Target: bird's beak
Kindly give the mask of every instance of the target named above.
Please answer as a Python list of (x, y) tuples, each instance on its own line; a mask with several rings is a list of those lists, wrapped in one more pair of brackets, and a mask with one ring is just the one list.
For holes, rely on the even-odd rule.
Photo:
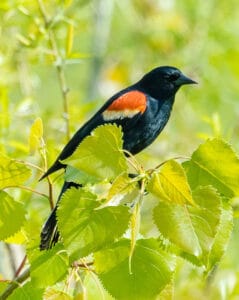
[(193, 80), (188, 77), (187, 77), (183, 74), (181, 74), (179, 78), (176, 80), (176, 84), (180, 86), (182, 85), (189, 84), (197, 84), (197, 82)]

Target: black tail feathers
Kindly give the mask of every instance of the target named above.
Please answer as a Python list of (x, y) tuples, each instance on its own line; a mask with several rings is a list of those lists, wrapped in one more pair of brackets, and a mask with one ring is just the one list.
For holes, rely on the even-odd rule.
[[(41, 233), (41, 235), (40, 250), (44, 250), (52, 248), (57, 242), (59, 238), (60, 235), (57, 226), (57, 218), (56, 214), (57, 208), (57, 204), (54, 209), (52, 211), (50, 215), (47, 220), (43, 226)], [(62, 188), (60, 195), (59, 195), (57, 203), (59, 203), (60, 200), (64, 192), (72, 187), (78, 188), (82, 185), (71, 182), (65, 182)]]
[(55, 207), (51, 213), (49, 217), (45, 223), (41, 232), (41, 239), (40, 246), (40, 250), (43, 250), (51, 248), (58, 240), (59, 236), (59, 232), (57, 228), (57, 226), (56, 211), (57, 207)]

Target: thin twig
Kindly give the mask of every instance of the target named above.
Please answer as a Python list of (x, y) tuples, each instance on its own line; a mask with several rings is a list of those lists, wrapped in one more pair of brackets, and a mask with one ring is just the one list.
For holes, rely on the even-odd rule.
[(16, 160), (18, 159), (14, 160), (17, 162), (25, 165), (36, 169), (40, 171), (42, 172), (40, 173), (44, 173), (44, 170), (40, 167), (36, 165), (29, 162), (24, 161), (20, 160)]
[(178, 156), (179, 157), (174, 157), (166, 160), (157, 165), (155, 168), (147, 170), (147, 174), (150, 175), (152, 175), (153, 172), (161, 167), (166, 163), (173, 159), (176, 160), (182, 159), (186, 160), (191, 158), (188, 157)]
[(34, 193), (46, 198), (49, 198), (48, 195), (45, 194), (37, 191), (28, 187), (19, 185), (10, 185), (12, 186), (7, 186), (2, 189), (15, 188), (17, 188), (22, 189), (28, 191), (32, 193)]
[(5, 290), (0, 296), (0, 299), (3, 300), (7, 299), (19, 285), (19, 284), (23, 282), (27, 279), (29, 278), (30, 274), (30, 268), (29, 268), (24, 271), (24, 272), (8, 285), (8, 286)]
[(53, 188), (52, 183), (49, 177), (47, 177), (48, 185), (49, 197), (49, 201), (51, 209), (52, 211), (54, 208), (53, 193)]
[(27, 258), (27, 256), (25, 255), (22, 261), (17, 269), (15, 273), (14, 278), (17, 278), (21, 272), (23, 268), (25, 265)]
[(55, 37), (53, 30), (50, 27), (51, 21), (48, 17), (46, 12), (45, 7), (42, 1), (38, 0), (39, 9), (43, 19), (45, 28), (48, 32), (49, 42), (51, 48), (53, 52), (54, 57), (57, 71), (63, 100), (63, 109), (64, 113), (63, 116), (65, 120), (66, 128), (66, 134), (67, 142), (70, 138), (70, 131), (69, 116), (68, 97), (69, 89), (67, 85), (65, 74), (63, 69), (64, 61), (59, 51)]
[(129, 163), (137, 172), (141, 172), (142, 171), (142, 167), (138, 162), (131, 152), (127, 151), (129, 150), (122, 149), (121, 151), (125, 154), (127, 155), (126, 158)]
[[(47, 161), (46, 146), (43, 138), (41, 139), (42, 147), (40, 151), (40, 154), (42, 158), (44, 167), (44, 174), (47, 171), (48, 167)], [(53, 192), (53, 188), (52, 183), (48, 175), (47, 178), (48, 185), (49, 197), (49, 203), (52, 211), (54, 209)]]
[(80, 268), (87, 268), (85, 269), (89, 270), (89, 266), (91, 266), (95, 263), (94, 262), (90, 262), (86, 263), (81, 260), (81, 263), (76, 262), (78, 261), (74, 262), (73, 261), (72, 267), (75, 268), (79, 267)]

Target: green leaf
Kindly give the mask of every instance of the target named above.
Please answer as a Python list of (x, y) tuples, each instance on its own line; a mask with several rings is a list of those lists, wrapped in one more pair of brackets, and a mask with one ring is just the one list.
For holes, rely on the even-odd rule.
[(227, 248), (228, 244), (233, 228), (233, 213), (231, 205), (228, 203), (223, 202), (223, 207), (220, 222), (214, 242), (210, 253), (209, 260), (208, 270), (211, 270), (220, 260), (224, 254)]
[(46, 251), (42, 251), (35, 249), (29, 252), (30, 265), (31, 281), (36, 287), (42, 288), (47, 286), (52, 285), (61, 280), (66, 276), (68, 269), (68, 257), (66, 252), (59, 242), (55, 247)]
[(25, 212), (23, 204), (14, 200), (12, 197), (5, 192), (4, 191), (0, 191), (0, 240), (3, 240), (11, 236), (20, 230), (25, 220)]
[(173, 160), (168, 160), (162, 167), (159, 172), (157, 171), (154, 172), (153, 175), (148, 184), (147, 189), (150, 192), (161, 199), (167, 201), (182, 205), (186, 203), (190, 203), (193, 204), (193, 201), (191, 192), (184, 170), (180, 164)]
[(109, 180), (114, 178), (120, 174), (127, 171), (127, 166), (126, 159), (123, 153), (122, 149), (123, 143), (122, 136), (122, 132), (120, 128), (115, 125), (103, 125), (105, 126), (100, 126), (95, 129), (92, 134), (84, 139), (76, 150), (71, 157), (63, 161), (64, 164), (68, 164), (72, 166), (93, 177), (103, 180), (107, 179)]
[(230, 146), (224, 141), (220, 139), (212, 139), (207, 141), (203, 144), (199, 146), (199, 147), (193, 154), (190, 161), (184, 163), (189, 182), (192, 189), (195, 189), (197, 186), (202, 185), (206, 186), (211, 185), (215, 187), (222, 194), (230, 198), (234, 195), (239, 195), (239, 160), (235, 153)]
[(112, 242), (117, 238), (123, 235), (128, 226), (130, 215), (126, 206), (113, 206), (100, 209), (99, 210), (100, 202), (96, 201), (96, 196), (93, 194), (83, 189), (71, 189), (65, 193), (59, 205), (58, 212), (58, 223), (60, 232), (63, 238), (63, 242), (69, 253), (71, 260), (86, 256), (92, 252), (99, 250), (102, 247)]
[(157, 241), (153, 239), (148, 239), (146, 240), (138, 240), (135, 247), (131, 262), (132, 266), (132, 274), (129, 273), (129, 264), (130, 242), (129, 240), (122, 240), (114, 244), (108, 248), (94, 254), (96, 270), (100, 279), (104, 286), (114, 298), (119, 299), (143, 300), (148, 299), (155, 299), (156, 297), (165, 287), (170, 282), (174, 268), (174, 265), (172, 257), (159, 248)]
[(162, 290), (162, 291), (159, 296), (158, 298), (157, 296), (157, 300), (173, 300), (174, 298), (174, 285), (172, 281)]
[(25, 232), (23, 228), (20, 228), (22, 229), (18, 231), (6, 239), (5, 238), (4, 242), (12, 244), (25, 244), (27, 240), (26, 232)]
[(83, 285), (84, 283), (85, 293), (85, 299), (90, 300), (102, 299), (107, 300), (115, 300), (107, 291), (103, 286), (96, 274), (93, 272), (87, 272), (85, 275)]
[(127, 205), (129, 204), (132, 208), (132, 203), (135, 203), (135, 200), (138, 198), (139, 194), (139, 187), (137, 181), (128, 177), (128, 174), (124, 173), (123, 173), (116, 177), (116, 178), (108, 189), (105, 199), (100, 207), (101, 208), (102, 208), (106, 206), (114, 205), (113, 206), (121, 204), (122, 205)]
[(0, 157), (0, 189), (10, 186), (14, 186), (23, 184), (30, 176), (31, 174), (31, 170), (22, 163), (17, 162), (17, 161), (6, 156), (1, 154)]
[(212, 247), (219, 223), (221, 212), (221, 199), (212, 187), (200, 187), (193, 194), (193, 198), (197, 206), (183, 205), (185, 206), (164, 202), (160, 202), (154, 210), (154, 220), (163, 237), (167, 239), (181, 249), (182, 251), (192, 255), (200, 259), (205, 263), (205, 255), (209, 253)]
[(31, 282), (28, 282), (22, 286), (20, 286), (7, 298), (10, 300), (33, 300), (31, 299), (38, 300), (42, 300), (43, 298), (43, 289), (36, 288)]
[(66, 293), (62, 291), (57, 290), (53, 288), (49, 288), (45, 291), (44, 296), (44, 300), (73, 300), (73, 297), (72, 297)]
[(98, 181), (102, 181), (100, 179), (90, 175), (87, 173), (83, 172), (80, 170), (69, 165), (66, 168), (65, 174), (64, 175), (65, 181), (69, 182), (73, 182), (75, 183), (84, 185), (89, 184), (94, 184), (100, 182)]
[(136, 188), (137, 182), (128, 177), (127, 173), (123, 173), (116, 177), (111, 186), (108, 193), (107, 199), (110, 200), (115, 197), (120, 197), (118, 196), (128, 194), (131, 192)]
[(10, 279), (8, 282), (7, 280), (5, 281), (0, 280), (0, 296), (1, 298), (1, 294), (6, 290), (8, 286), (11, 282)]
[(41, 118), (37, 118), (34, 122), (32, 126), (31, 126), (29, 138), (29, 145), (30, 153), (33, 154), (41, 145), (43, 134), (43, 126)]

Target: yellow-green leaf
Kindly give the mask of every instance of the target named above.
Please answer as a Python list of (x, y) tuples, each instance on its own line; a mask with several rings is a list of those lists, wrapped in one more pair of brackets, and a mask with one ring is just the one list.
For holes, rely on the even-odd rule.
[(124, 196), (124, 195), (128, 194), (134, 190), (136, 188), (137, 182), (128, 177), (129, 176), (125, 173), (122, 173), (114, 180), (108, 192), (107, 198), (107, 202), (115, 198), (121, 198), (121, 200)]
[(7, 299), (10, 300), (33, 300), (31, 299), (38, 300), (42, 300), (43, 298), (43, 289), (37, 288), (33, 285), (31, 281), (28, 281), (27, 283), (23, 285), (18, 285), (20, 286), (16, 289), (14, 291)]
[(35, 287), (42, 288), (52, 285), (61, 280), (67, 275), (68, 267), (68, 257), (66, 251), (63, 249), (62, 244), (58, 243), (55, 247), (46, 251), (40, 251), (39, 248), (32, 250), (28, 256), (30, 263), (31, 281)]
[(37, 118), (34, 122), (32, 126), (31, 126), (29, 138), (29, 143), (30, 153), (34, 154), (33, 153), (41, 146), (41, 140), (43, 136), (43, 126), (41, 118)]
[(4, 155), (0, 155), (0, 189), (3, 188), (10, 186), (14, 186), (23, 184), (26, 180), (30, 177), (31, 173), (30, 169), (25, 165), (24, 164), (19, 162)]
[(14, 200), (12, 197), (5, 192), (4, 191), (0, 191), (0, 240), (4, 240), (19, 231), (23, 224), (25, 220), (25, 212), (23, 204)]
[(62, 291), (56, 290), (57, 289), (50, 287), (52, 288), (48, 288), (44, 293), (44, 300), (73, 300), (73, 297), (72, 297), (68, 294)]
[(220, 222), (214, 242), (212, 248), (209, 258), (208, 270), (210, 270), (219, 262), (221, 258), (224, 254), (227, 248), (228, 243), (232, 232), (233, 226), (233, 214), (231, 205), (228, 203), (223, 203), (223, 207)]
[(161, 200), (158, 205), (154, 210), (154, 221), (164, 238), (173, 243), (183, 251), (198, 258), (202, 263), (207, 264), (207, 256), (212, 248), (219, 224), (221, 215), (221, 199), (219, 195), (212, 187), (200, 187), (193, 194), (193, 196), (196, 206), (186, 205), (180, 205), (173, 203), (169, 203)]
[(90, 192), (83, 189), (75, 189), (73, 188), (64, 193), (64, 194), (59, 205), (57, 212), (59, 230), (63, 238), (63, 242), (70, 256), (71, 261), (86, 256), (95, 251), (97, 251), (122, 236), (126, 230), (128, 226), (130, 215), (127, 207), (123, 206), (111, 206), (100, 208), (100, 203), (96, 200), (96, 196)]
[(191, 192), (184, 170), (180, 164), (173, 160), (168, 160), (162, 167), (159, 172), (157, 171), (154, 172), (150, 181), (147, 187), (147, 190), (156, 196), (163, 200), (171, 202), (182, 205), (186, 203), (194, 204)]
[(18, 245), (23, 244), (27, 241), (27, 237), (25, 232), (22, 228), (21, 230), (17, 232), (13, 235), (9, 237), (4, 241), (7, 243), (18, 244), (20, 244)]
[(227, 197), (238, 196), (239, 194), (239, 159), (229, 144), (224, 141), (220, 139), (210, 139), (212, 140), (207, 140), (204, 144), (200, 145), (196, 151), (193, 154), (190, 161), (186, 162), (183, 164), (186, 170), (188, 177), (189, 183), (192, 189), (193, 189), (200, 185), (211, 185), (215, 187), (219, 192)]
[(127, 172), (127, 165), (125, 156), (122, 150), (123, 143), (122, 136), (123, 135), (121, 129), (115, 125), (109, 125), (100, 126), (95, 129), (90, 136), (86, 137), (81, 143), (73, 154), (67, 159), (63, 161), (64, 164), (68, 164), (75, 168), (77, 168), (88, 175), (102, 180), (109, 179), (109, 180), (113, 179), (122, 173)]
[(103, 285), (115, 299), (145, 300), (156, 299), (156, 297), (171, 281), (174, 268), (174, 259), (170, 254), (163, 251), (159, 246), (156, 240), (152, 239), (143, 239), (141, 240), (137, 240), (132, 257), (132, 273), (129, 272), (128, 261), (129, 261), (130, 241), (128, 240), (121, 240), (94, 254), (96, 271)]

